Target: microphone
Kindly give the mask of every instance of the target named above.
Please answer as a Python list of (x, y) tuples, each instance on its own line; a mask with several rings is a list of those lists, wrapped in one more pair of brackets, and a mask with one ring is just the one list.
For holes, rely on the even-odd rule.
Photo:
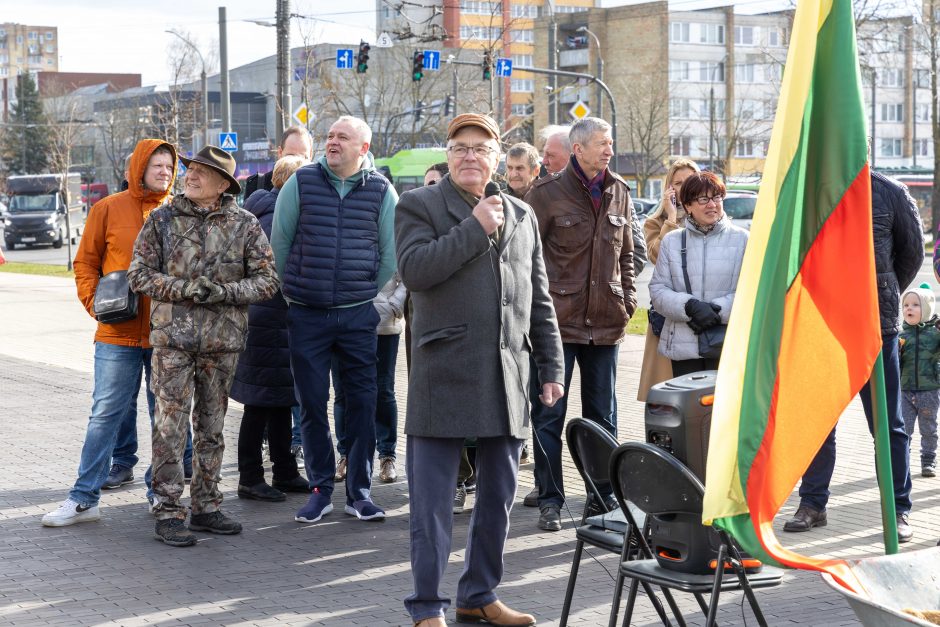
[(484, 197), (489, 197), (496, 196), (500, 194), (500, 189), (498, 184), (492, 181), (491, 181), (486, 184), (484, 192)]

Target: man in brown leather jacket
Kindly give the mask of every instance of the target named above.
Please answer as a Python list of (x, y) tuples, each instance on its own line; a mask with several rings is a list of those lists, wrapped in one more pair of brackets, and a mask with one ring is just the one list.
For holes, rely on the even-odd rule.
[[(613, 154), (611, 126), (599, 118), (586, 118), (573, 125), (570, 134), (572, 157), (563, 171), (537, 181), (525, 198), (537, 215), (550, 289), (562, 337), (565, 361), (565, 387), (569, 387), (575, 360), (581, 372), (581, 401), (583, 417), (596, 421), (615, 436), (617, 427), (616, 370), (619, 344), (623, 341), (626, 325), (636, 306), (633, 241), (631, 231), (631, 203), (627, 183), (608, 167)], [(562, 434), (566, 412), (567, 396), (550, 408), (539, 403), (537, 390), (532, 389), (532, 419), (535, 436), (536, 481), (539, 487), (540, 528), (551, 531), (561, 530), (560, 511), (564, 498), (561, 462)]]

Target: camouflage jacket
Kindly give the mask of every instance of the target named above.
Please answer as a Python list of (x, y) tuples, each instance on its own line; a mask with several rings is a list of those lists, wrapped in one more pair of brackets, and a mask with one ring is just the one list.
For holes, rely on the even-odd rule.
[[(211, 210), (197, 207), (180, 193), (170, 201), (152, 212), (136, 240), (133, 258), (127, 274), (131, 289), (151, 296), (150, 339), (152, 346), (204, 353), (239, 352), (244, 349), (247, 335), (248, 304), (269, 299), (279, 288), (272, 250), (258, 220), (250, 213), (239, 208), (231, 196), (224, 196), (219, 210)], [(183, 299), (182, 294), (186, 283), (204, 275), (225, 289), (226, 297), (223, 302), (210, 305)]]

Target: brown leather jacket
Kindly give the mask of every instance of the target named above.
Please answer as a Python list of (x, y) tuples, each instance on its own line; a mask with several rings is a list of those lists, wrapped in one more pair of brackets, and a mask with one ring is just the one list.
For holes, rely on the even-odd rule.
[(536, 181), (524, 200), (532, 206), (537, 216), (549, 282), (563, 343), (613, 345), (623, 341), (626, 325), (637, 306), (634, 271), (629, 188), (621, 177), (608, 170), (600, 209), (595, 213), (589, 192), (569, 163), (565, 170)]

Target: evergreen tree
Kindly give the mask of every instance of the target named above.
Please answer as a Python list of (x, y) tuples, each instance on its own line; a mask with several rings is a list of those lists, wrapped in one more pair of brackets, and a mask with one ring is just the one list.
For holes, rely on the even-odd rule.
[(4, 169), (10, 174), (32, 174), (46, 172), (50, 145), (50, 132), (35, 82), (30, 74), (22, 73), (17, 78), (17, 102), (12, 108), (10, 121), (0, 138), (0, 157), (4, 164)]

